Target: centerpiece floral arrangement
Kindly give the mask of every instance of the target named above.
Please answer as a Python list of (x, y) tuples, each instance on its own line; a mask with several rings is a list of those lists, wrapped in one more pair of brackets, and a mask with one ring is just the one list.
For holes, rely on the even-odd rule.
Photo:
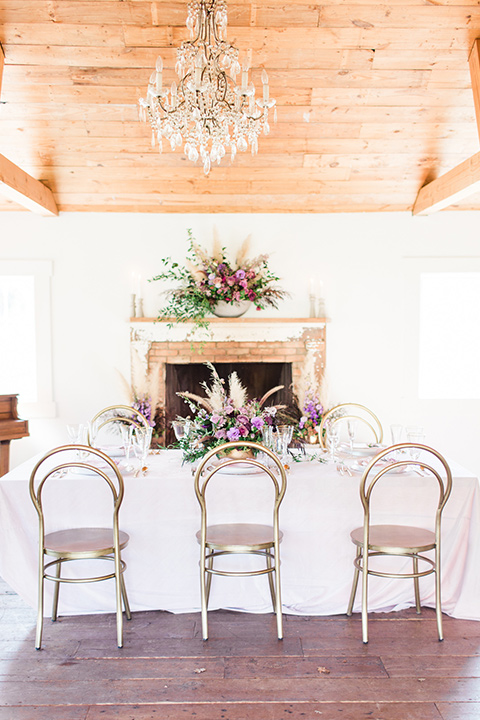
[(245, 239), (234, 263), (228, 260), (225, 247), (221, 247), (218, 239), (214, 237), (214, 246), (211, 256), (196, 243), (189, 228), (188, 233), (188, 250), (184, 267), (169, 257), (161, 259), (165, 270), (150, 280), (174, 281), (179, 286), (167, 292), (168, 302), (160, 312), (158, 317), (171, 317), (180, 322), (194, 321), (197, 327), (208, 327), (208, 322), (205, 318), (214, 311), (217, 303), (221, 301), (231, 305), (243, 301), (251, 301), (259, 311), (269, 306), (277, 309), (279, 301), (289, 294), (274, 284), (280, 279), (268, 269), (268, 255), (260, 255), (252, 259), (247, 258), (249, 247), (249, 238)]
[(212, 382), (210, 387), (205, 383), (201, 384), (206, 394), (205, 398), (189, 392), (176, 393), (185, 400), (189, 406), (193, 416), (185, 421), (185, 435), (177, 442), (183, 451), (184, 461), (192, 462), (200, 458), (209, 450), (225, 443), (244, 440), (252, 442), (261, 442), (265, 426), (275, 426), (277, 411), (284, 406), (279, 405), (264, 407), (266, 400), (284, 386), (277, 386), (268, 391), (260, 400), (248, 400), (247, 393), (235, 371), (230, 374), (228, 380), (228, 391), (225, 381), (220, 378), (214, 366), (207, 362), (212, 374)]
[(315, 365), (315, 355), (308, 351), (305, 361), (304, 367), (295, 392), (297, 403), (298, 411), (300, 415), (295, 435), (307, 442), (312, 443), (318, 441), (317, 429), (326, 410), (324, 398), (326, 394), (326, 389), (323, 383), (320, 383)]
[(160, 382), (160, 374), (157, 365), (146, 371), (145, 370), (136, 352), (132, 353), (132, 380), (130, 384), (123, 375), (119, 373), (124, 392), (126, 402), (141, 413), (145, 417), (149, 424), (153, 429), (153, 437), (158, 438), (162, 437), (165, 427), (165, 418), (164, 409), (161, 405)]

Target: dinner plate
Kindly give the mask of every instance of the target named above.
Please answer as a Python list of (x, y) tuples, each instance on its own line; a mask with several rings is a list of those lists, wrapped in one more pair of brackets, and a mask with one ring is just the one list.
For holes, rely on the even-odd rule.
[(341, 444), (338, 448), (340, 452), (353, 456), (364, 457), (369, 456), (373, 456), (379, 453), (385, 447), (378, 444), (359, 443), (354, 445), (352, 450), (349, 444)]
[(125, 453), (123, 446), (107, 445), (108, 446), (103, 446), (96, 448), (101, 451), (107, 455), (112, 458), (124, 457)]
[(245, 463), (231, 463), (227, 464), (221, 461), (218, 463), (213, 463), (214, 465), (218, 465), (220, 469), (218, 471), (219, 474), (237, 475), (243, 475), (260, 474), (264, 472), (264, 470), (258, 466)]
[[(363, 460), (355, 461), (349, 464), (350, 469), (358, 473), (363, 473), (365, 469), (371, 461), (371, 459), (365, 459)], [(376, 464), (377, 471), (385, 468), (391, 465), (393, 465), (394, 461), (383, 460), (379, 460)], [(406, 466), (402, 466), (391, 472), (391, 474), (405, 474), (409, 472), (409, 468)]]

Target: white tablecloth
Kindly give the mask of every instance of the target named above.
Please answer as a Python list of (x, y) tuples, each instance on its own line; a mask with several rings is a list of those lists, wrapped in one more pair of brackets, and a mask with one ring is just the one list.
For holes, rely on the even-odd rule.
[[(200, 607), (199, 584), (199, 548), (195, 536), (201, 520), (190, 467), (182, 466), (179, 451), (164, 451), (149, 458), (150, 471), (146, 477), (125, 476), (125, 497), (120, 516), (120, 525), (132, 538), (123, 555), (128, 565), (125, 578), (132, 610), (198, 611)], [(354, 549), (348, 533), (364, 521), (358, 492), (359, 476), (341, 476), (332, 465), (314, 461), (292, 465), (286, 496), (281, 507), (280, 522), (284, 537), (281, 548), (283, 609), (287, 613), (314, 615), (345, 613), (352, 581)], [(443, 610), (454, 617), (480, 620), (480, 499), (478, 478), (453, 462), (454, 488), (443, 515)], [(38, 520), (27, 489), (34, 458), (0, 478), (0, 576), (32, 606), (36, 606)], [(80, 524), (101, 525), (108, 522), (109, 500), (107, 492), (98, 490), (99, 480), (85, 476), (69, 476), (50, 481), (45, 500), (55, 511), (55, 518), (46, 529), (50, 531), (72, 526), (73, 517), (81, 517)], [(379, 492), (375, 506), (377, 522), (414, 524), (432, 528), (432, 480), (411, 474), (394, 476)], [(271, 497), (271, 481), (259, 475), (217, 476), (217, 486), (211, 488), (213, 502), (209, 522), (236, 520), (247, 504), (248, 518), (254, 522), (270, 521), (272, 514), (262, 511), (262, 504)], [(267, 581), (265, 577), (235, 578), (213, 578), (210, 607), (262, 612), (272, 611)], [(77, 586), (61, 585), (60, 614), (111, 612), (114, 606), (113, 581)], [(413, 581), (370, 578), (369, 607), (373, 611), (405, 608), (413, 604)], [(433, 576), (421, 580), (422, 604), (434, 607)], [(46, 583), (49, 613), (52, 583)], [(392, 502), (395, 492), (404, 500)], [(360, 591), (354, 609), (359, 611)], [(257, 558), (246, 558), (252, 563), (259, 563)]]

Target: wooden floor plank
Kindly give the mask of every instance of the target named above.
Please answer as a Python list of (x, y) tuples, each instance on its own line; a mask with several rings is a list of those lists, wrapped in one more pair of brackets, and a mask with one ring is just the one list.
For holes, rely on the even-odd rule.
[(179, 615), (161, 612), (134, 613), (132, 621), (125, 624), (124, 649), (116, 648), (114, 615), (97, 615), (60, 618), (57, 623), (45, 622), (43, 651), (34, 650), (35, 614), (0, 581), (0, 720), (230, 720), (336, 720), (480, 720), (480, 623), (445, 618), (445, 642), (437, 641), (434, 611), (426, 609), (419, 618), (412, 608), (396, 613), (371, 614), (369, 644), (362, 644), (360, 616), (304, 617), (285, 615), (285, 640), (277, 640), (273, 614), (253, 615), (223, 611), (209, 613), (210, 639), (206, 643), (201, 639), (199, 613)]

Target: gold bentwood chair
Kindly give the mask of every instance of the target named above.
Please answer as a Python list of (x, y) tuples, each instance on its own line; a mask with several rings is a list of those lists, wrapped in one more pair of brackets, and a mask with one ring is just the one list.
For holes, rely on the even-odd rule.
[(350, 420), (354, 420), (358, 421), (363, 425), (373, 434), (376, 443), (381, 443), (383, 439), (383, 429), (380, 421), (376, 415), (366, 407), (357, 403), (343, 403), (337, 405), (326, 412), (323, 416), (320, 424), (319, 435), (319, 440), (323, 449), (325, 449), (327, 440), (325, 431), (330, 423), (337, 424)]
[[(208, 639), (208, 628), (207, 611), (211, 585), (212, 575), (239, 577), (256, 576), (267, 574), (272, 601), (273, 609), (276, 614), (278, 639), (283, 639), (282, 611), (280, 581), (280, 544), (283, 535), (279, 529), (279, 509), (286, 490), (286, 474), (284, 466), (275, 454), (265, 447), (252, 442), (241, 441), (229, 443), (213, 449), (204, 456), (196, 470), (194, 482), (196, 495), (201, 508), (201, 528), (196, 537), (201, 547), (200, 560), (202, 632), (204, 641)], [(257, 468), (264, 472), (273, 483), (274, 495), (272, 525), (245, 523), (239, 523), (208, 525), (207, 516), (206, 490), (212, 478), (220, 471), (234, 463), (239, 463)], [(246, 571), (221, 570), (214, 567), (214, 560), (219, 557), (233, 554), (254, 554), (265, 558), (266, 567), (262, 569)], [(268, 460), (268, 465), (254, 457), (225, 459), (220, 465), (216, 460), (216, 456), (219, 452), (245, 448), (263, 452)]]
[(97, 435), (102, 429), (111, 427), (115, 425), (131, 425), (135, 428), (142, 429), (148, 429), (150, 426), (148, 421), (141, 412), (131, 406), (123, 405), (114, 405), (105, 408), (98, 412), (92, 419), (90, 423), (89, 430), (88, 443), (92, 444), (93, 441), (92, 434)]
[[(444, 458), (435, 450), (427, 446), (408, 443), (393, 446), (384, 450), (374, 457), (364, 471), (360, 484), (360, 496), (364, 511), (364, 524), (351, 532), (351, 538), (357, 549), (354, 564), (354, 578), (347, 613), (350, 617), (352, 613), (360, 572), (362, 572), (362, 626), (363, 642), (368, 643), (368, 575), (389, 578), (413, 578), (416, 611), (421, 614), (419, 583), (419, 578), (435, 573), (435, 595), (437, 627), (439, 640), (443, 640), (441, 598), (441, 518), (444, 507), (450, 495), (452, 486), (452, 477), (450, 469)], [(372, 494), (380, 480), (389, 481), (389, 474), (408, 471), (409, 466), (414, 466), (416, 472), (428, 478), (437, 486), (438, 494), (432, 531), (421, 527), (402, 525), (381, 525), (371, 524), (371, 510)], [(406, 557), (412, 559), (412, 572), (387, 572), (370, 568), (370, 558), (386, 556)], [(427, 565), (426, 569), (419, 571), (419, 561)], [(392, 503), (401, 502), (401, 497), (392, 497)], [(423, 553), (433, 551), (433, 559)], [(411, 506), (412, 496), (406, 498), (406, 502)], [(390, 463), (390, 458), (397, 458)], [(413, 450), (413, 456), (408, 454)]]
[[(44, 583), (45, 579), (55, 582), (53, 599), (52, 622), (57, 619), (59, 592), (59, 583), (80, 583), (95, 582), (115, 578), (116, 598), (117, 637), (118, 648), (123, 646), (123, 631), (122, 598), (127, 619), (131, 617), (123, 576), (126, 565), (121, 556), (121, 551), (127, 546), (129, 539), (128, 534), (119, 530), (118, 517), (124, 494), (124, 485), (122, 476), (114, 462), (102, 452), (89, 446), (73, 445), (66, 445), (50, 451), (37, 463), (31, 474), (29, 488), (31, 497), (39, 518), (39, 577), (36, 649), (41, 649), (44, 608)], [(112, 527), (80, 527), (45, 533), (45, 520), (42, 498), (45, 484), (52, 479), (59, 481), (71, 470), (96, 475), (107, 484), (111, 492), (113, 503)], [(61, 570), (63, 563), (79, 560), (96, 560), (113, 560), (114, 568), (113, 572), (94, 577), (61, 577)], [(55, 567), (55, 574), (48, 573), (51, 567)], [(76, 483), (75, 491), (80, 491)], [(53, 559), (46, 563), (47, 558)], [(68, 482), (74, 482), (71, 477)]]

